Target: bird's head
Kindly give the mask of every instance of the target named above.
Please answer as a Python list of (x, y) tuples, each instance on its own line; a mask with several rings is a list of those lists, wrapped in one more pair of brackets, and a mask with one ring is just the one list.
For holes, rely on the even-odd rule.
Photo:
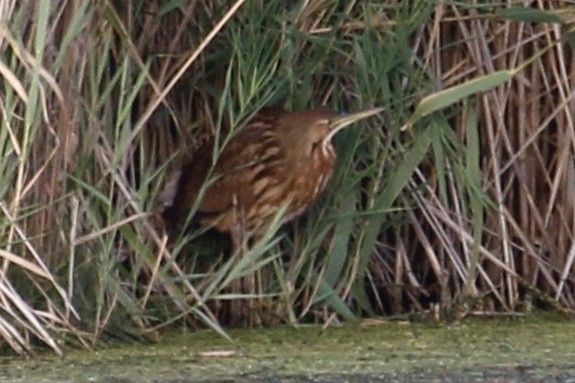
[(354, 123), (382, 112), (384, 108), (372, 108), (357, 112), (345, 114), (338, 114), (327, 108), (319, 108), (299, 112), (287, 113), (280, 117), (278, 121), (286, 143), (292, 148), (299, 151), (303, 155), (309, 155), (316, 149), (320, 149), (325, 153), (330, 150), (331, 140), (336, 133)]

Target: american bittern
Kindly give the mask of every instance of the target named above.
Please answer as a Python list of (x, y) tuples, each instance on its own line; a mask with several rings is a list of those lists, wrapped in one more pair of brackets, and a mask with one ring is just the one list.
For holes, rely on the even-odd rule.
[(164, 219), (170, 223), (180, 223), (185, 222), (191, 209), (199, 198), (194, 218), (203, 225), (208, 225), (223, 233), (229, 233), (236, 248), (246, 238), (263, 233), (281, 207), (286, 207), (282, 222), (290, 221), (304, 212), (325, 189), (333, 171), (336, 155), (331, 140), (336, 133), (353, 123), (381, 112), (383, 108), (374, 108), (354, 113), (341, 115), (322, 108), (304, 111), (288, 112), (277, 109), (267, 109), (259, 113), (247, 124), (239, 129), (225, 145), (213, 165), (213, 142), (207, 142), (196, 150), (190, 162), (183, 167), (175, 186), (174, 198), (164, 212)]

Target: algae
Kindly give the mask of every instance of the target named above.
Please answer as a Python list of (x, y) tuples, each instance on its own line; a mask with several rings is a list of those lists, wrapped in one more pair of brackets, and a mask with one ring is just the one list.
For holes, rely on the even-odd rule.
[(27, 360), (14, 357), (0, 357), (0, 382), (220, 382), (224, 381), (269, 382), (345, 382), (443, 382), (458, 381), (481, 382), (485, 381), (520, 382), (540, 381), (575, 382), (575, 322), (552, 318), (530, 317), (510, 319), (470, 319), (455, 325), (437, 325), (418, 323), (380, 321), (375, 325), (351, 324), (323, 329), (318, 326), (260, 328), (229, 330), (233, 343), (209, 331), (190, 332), (186, 329), (174, 330), (164, 336), (159, 344), (107, 345), (92, 352), (70, 351), (62, 358), (46, 354)]

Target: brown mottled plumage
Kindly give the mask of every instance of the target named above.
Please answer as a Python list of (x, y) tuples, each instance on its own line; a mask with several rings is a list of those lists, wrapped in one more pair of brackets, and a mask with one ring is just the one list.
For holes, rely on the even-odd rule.
[(303, 213), (325, 189), (333, 170), (336, 156), (331, 140), (338, 131), (355, 122), (382, 112), (380, 107), (345, 115), (337, 114), (325, 108), (294, 112), (288, 112), (277, 109), (264, 110), (232, 136), (226, 144), (212, 168), (213, 142), (208, 140), (195, 151), (190, 162), (185, 165), (176, 181), (171, 183), (173, 199), (164, 212), (164, 218), (170, 223), (180, 223), (185, 221), (196, 200), (200, 198), (194, 219), (219, 231), (231, 234), (236, 245), (239, 239), (264, 232), (278, 210), (285, 205), (286, 209), (283, 222), (291, 220)]

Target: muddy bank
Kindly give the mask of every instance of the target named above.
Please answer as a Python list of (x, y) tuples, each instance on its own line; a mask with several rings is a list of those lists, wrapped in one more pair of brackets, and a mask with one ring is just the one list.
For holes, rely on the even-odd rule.
[(551, 382), (575, 383), (575, 323), (571, 321), (538, 317), (525, 319), (471, 319), (457, 325), (436, 325), (395, 322), (378, 322), (371, 325), (347, 325), (323, 330), (319, 327), (307, 326), (296, 329), (288, 326), (271, 329), (262, 328), (229, 331), (234, 341), (230, 342), (209, 331), (191, 333), (184, 329), (167, 334), (159, 344), (115, 345), (102, 346), (93, 352), (69, 351), (62, 359), (46, 353), (34, 359), (24, 360), (17, 357), (0, 357), (0, 382), (124, 382), (303, 382)]

